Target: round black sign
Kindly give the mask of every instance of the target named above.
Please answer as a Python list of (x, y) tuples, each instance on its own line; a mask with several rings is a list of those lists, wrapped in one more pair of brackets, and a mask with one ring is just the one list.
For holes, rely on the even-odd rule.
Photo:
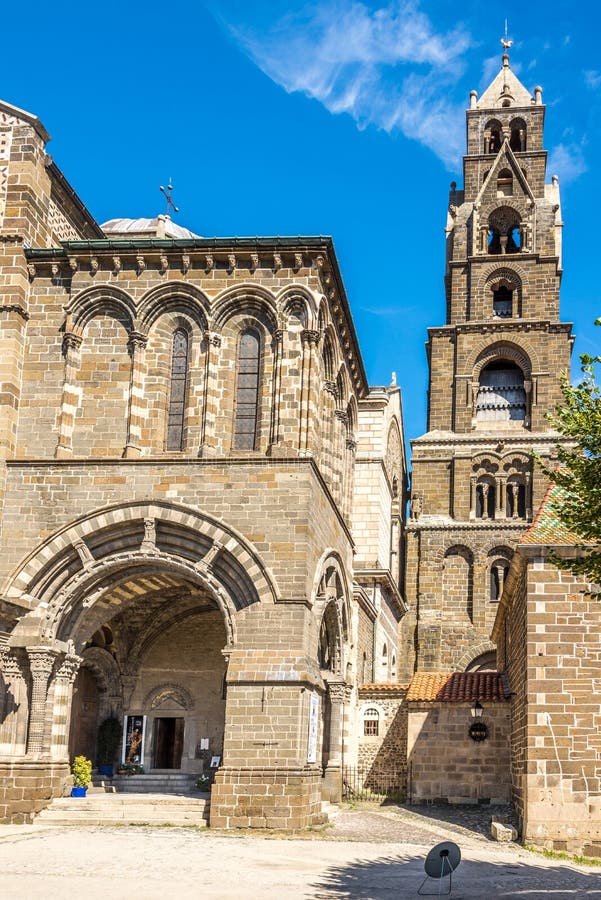
[(488, 730), (487, 726), (484, 722), (480, 721), (476, 721), (471, 724), (469, 730), (469, 734), (473, 741), (480, 742), (485, 740), (488, 736)]

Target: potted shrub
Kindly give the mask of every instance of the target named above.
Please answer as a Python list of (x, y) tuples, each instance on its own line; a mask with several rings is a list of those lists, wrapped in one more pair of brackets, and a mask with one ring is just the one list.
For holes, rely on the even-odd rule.
[(109, 717), (102, 722), (98, 729), (97, 748), (97, 765), (99, 773), (108, 777), (112, 777), (114, 770), (113, 766), (117, 755), (121, 739), (121, 735), (122, 729), (119, 720), (115, 717)]
[(72, 766), (73, 784), (71, 792), (71, 797), (85, 797), (89, 785), (91, 781), (92, 768), (92, 764), (90, 760), (83, 756), (79, 756), (74, 759)]

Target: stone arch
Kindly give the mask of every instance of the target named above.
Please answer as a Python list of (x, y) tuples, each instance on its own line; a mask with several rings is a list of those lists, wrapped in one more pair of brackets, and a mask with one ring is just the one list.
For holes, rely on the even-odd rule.
[(99, 647), (91, 646), (84, 649), (81, 654), (82, 660), (82, 665), (92, 670), (96, 677), (99, 685), (99, 689), (108, 696), (117, 697), (121, 693), (120, 673), (119, 666), (111, 653)]
[(190, 710), (194, 708), (194, 699), (188, 690), (183, 686), (179, 684), (171, 682), (165, 682), (156, 686), (146, 694), (143, 704), (144, 708), (155, 709), (169, 699), (173, 701), (184, 710)]
[(206, 295), (195, 286), (185, 282), (156, 286), (144, 294), (138, 305), (138, 328), (144, 334), (148, 334), (156, 320), (166, 313), (173, 313), (184, 312), (198, 326), (202, 333), (207, 329), (209, 317), (210, 303)]
[(220, 330), (232, 316), (250, 313), (266, 319), (269, 324), (272, 333), (278, 329), (278, 307), (276, 297), (267, 289), (255, 284), (247, 284), (243, 283), (227, 289), (220, 293), (213, 301), (212, 308), (214, 326)]
[(335, 331), (332, 325), (330, 324), (325, 327), (323, 335), (321, 356), (323, 368), (323, 378), (327, 381), (335, 381), (336, 374), (340, 366), (340, 362), (337, 350), (337, 345)]
[(475, 348), (468, 360), (468, 367), (474, 376), (474, 380), (478, 379), (482, 370), (492, 362), (502, 359), (515, 363), (523, 372), (525, 378), (530, 378), (533, 370), (533, 348), (528, 344), (517, 339), (513, 341), (498, 341), (491, 344), (482, 341), (479, 347)]
[(497, 274), (506, 278), (518, 280), (520, 287), (527, 285), (528, 274), (525, 268), (512, 258), (511, 261), (505, 262), (500, 266), (497, 262), (488, 264), (482, 267), (477, 284), (477, 290), (480, 292), (492, 283)]
[(317, 324), (317, 317), (318, 313), (316, 299), (314, 295), (309, 289), (302, 285), (293, 285), (285, 286), (276, 296), (276, 301), (278, 306), (285, 315), (297, 304), (301, 304), (305, 312), (306, 323), (303, 327), (307, 328), (314, 328)]
[(224, 616), (229, 644), (235, 641), (234, 620), (236, 612), (257, 602), (274, 603), (280, 594), (255, 550), (243, 537), (222, 522), (186, 507), (140, 501), (94, 512), (63, 528), (30, 554), (10, 580), (7, 593), (12, 597), (27, 596), (34, 609), (20, 622), (15, 631), (33, 629), (46, 639), (68, 639), (84, 611), (98, 602), (110, 587), (122, 583), (126, 572), (128, 578), (159, 570), (176, 573), (178, 577), (207, 590)]
[(479, 657), (487, 653), (495, 652), (496, 654), (497, 649), (496, 645), (490, 641), (486, 641), (474, 646), (465, 651), (459, 659), (456, 665), (456, 670), (464, 673), (470, 664)]
[(99, 285), (85, 289), (74, 296), (66, 308), (67, 319), (65, 327), (65, 331), (82, 336), (86, 326), (92, 319), (99, 315), (110, 315), (125, 323), (128, 332), (135, 330), (136, 316), (136, 308), (132, 297), (124, 290), (112, 285)]

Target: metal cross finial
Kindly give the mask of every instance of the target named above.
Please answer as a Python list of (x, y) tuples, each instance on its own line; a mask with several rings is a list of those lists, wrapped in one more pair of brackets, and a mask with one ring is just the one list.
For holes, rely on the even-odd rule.
[(506, 51), (513, 45), (513, 40), (508, 40), (508, 30), (507, 19), (505, 19), (505, 31), (504, 36), (500, 41), (504, 50)]
[(170, 178), (168, 183), (167, 188), (161, 185), (160, 190), (165, 196), (167, 204), (167, 215), (169, 216), (173, 210), (174, 213), (180, 212), (178, 208), (174, 203), (171, 196), (173, 186)]

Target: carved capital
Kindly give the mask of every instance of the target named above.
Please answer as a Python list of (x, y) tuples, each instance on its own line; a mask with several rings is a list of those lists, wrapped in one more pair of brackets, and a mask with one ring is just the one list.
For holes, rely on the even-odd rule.
[(343, 682), (327, 682), (328, 695), (332, 703), (341, 704), (345, 702), (347, 685)]
[(25, 308), (19, 304), (4, 304), (0, 303), (0, 312), (9, 312), (7, 313), (15, 312), (21, 316), (24, 321), (28, 321), (30, 317), (29, 314)]
[(148, 336), (136, 331), (132, 331), (129, 335), (128, 340), (128, 347), (131, 354), (139, 350), (143, 350), (146, 346), (148, 340)]
[(82, 336), (71, 332), (66, 332), (63, 337), (63, 353), (65, 356), (70, 352), (78, 351), (82, 343)]
[(60, 664), (56, 672), (55, 679), (72, 684), (76, 677), (83, 659), (77, 655), (67, 654)]
[(24, 661), (19, 651), (15, 652), (5, 648), (0, 653), (0, 670), (6, 683), (11, 683), (18, 679), (23, 680), (25, 676)]
[(218, 348), (221, 346), (221, 337), (219, 334), (207, 330), (204, 333), (204, 338), (207, 342), (208, 345)]
[(336, 398), (337, 396), (337, 386), (335, 381), (329, 380), (323, 380), (323, 390), (329, 393)]
[(320, 336), (320, 332), (316, 330), (305, 329), (301, 332), (302, 341), (308, 343), (312, 346), (316, 346), (319, 340)]
[(336, 418), (344, 424), (348, 424), (348, 417), (347, 413), (343, 410), (337, 409), (336, 408), (335, 413)]
[(351, 437), (347, 438), (346, 443), (347, 450), (352, 451), (350, 452), (355, 452), (357, 447), (357, 443), (354, 437)]
[(34, 682), (47, 682), (51, 673), (57, 657), (57, 651), (47, 648), (37, 648), (26, 648), (30, 669)]

